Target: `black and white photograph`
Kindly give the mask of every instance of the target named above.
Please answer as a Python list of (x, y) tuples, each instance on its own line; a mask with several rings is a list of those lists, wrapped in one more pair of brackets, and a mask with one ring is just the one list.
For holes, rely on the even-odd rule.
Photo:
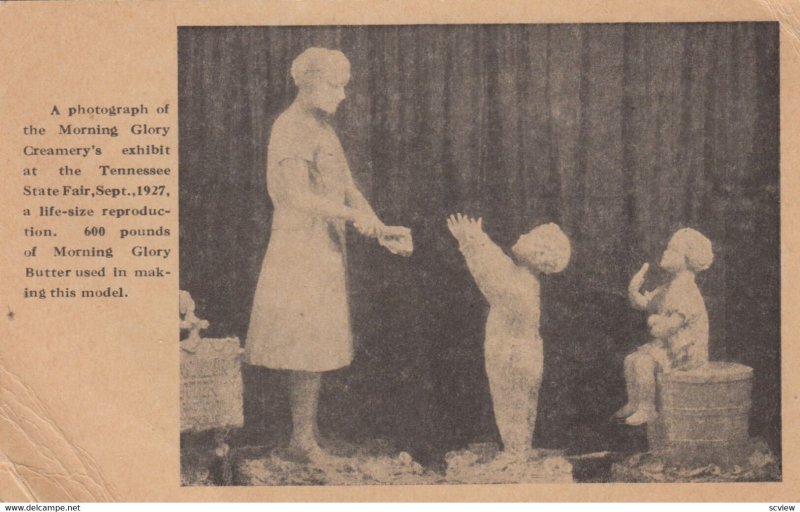
[(672, 23), (275, 26), (181, 26), (177, 36), (180, 263), (180, 481), (183, 486), (294, 486), (585, 483), (769, 482), (782, 480), (779, 24), (748, 22)]

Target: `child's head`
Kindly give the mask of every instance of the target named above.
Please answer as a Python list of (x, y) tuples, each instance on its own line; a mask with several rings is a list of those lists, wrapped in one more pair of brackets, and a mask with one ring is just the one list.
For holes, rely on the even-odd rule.
[(709, 239), (694, 229), (684, 228), (677, 231), (670, 240), (659, 265), (667, 271), (674, 272), (687, 269), (695, 273), (706, 270), (711, 266), (713, 259), (712, 245)]
[(534, 272), (548, 274), (561, 272), (565, 269), (570, 259), (571, 251), (570, 241), (560, 228), (555, 223), (548, 223), (536, 227), (528, 233), (521, 236), (512, 249), (514, 255)]

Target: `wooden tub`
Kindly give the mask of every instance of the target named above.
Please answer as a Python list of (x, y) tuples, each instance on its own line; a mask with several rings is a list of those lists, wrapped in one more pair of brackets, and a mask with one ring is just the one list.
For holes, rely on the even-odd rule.
[(713, 362), (699, 369), (659, 374), (657, 378), (657, 420), (648, 424), (647, 435), (650, 450), (667, 454), (673, 462), (686, 465), (709, 464), (727, 465), (735, 463), (738, 451), (746, 445), (749, 438), (748, 427), (751, 404), (751, 394), (753, 373), (752, 368), (736, 363)]

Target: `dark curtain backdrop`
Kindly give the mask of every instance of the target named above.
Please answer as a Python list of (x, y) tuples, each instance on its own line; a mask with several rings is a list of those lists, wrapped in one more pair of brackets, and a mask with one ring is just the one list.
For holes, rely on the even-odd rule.
[[(335, 121), (357, 183), (385, 223), (411, 226), (417, 250), (409, 260), (391, 256), (372, 242), (350, 235), (351, 308), (357, 351), (352, 367), (331, 374), (325, 382), (320, 413), (322, 428), (331, 435), (354, 441), (382, 437), (428, 462), (470, 442), (497, 439), (483, 365), (482, 340), (487, 309), (445, 227), (446, 214), (462, 211), (483, 217), (488, 234), (506, 248), (537, 223), (557, 221), (573, 240), (574, 258), (565, 273), (543, 279), (542, 332), (545, 342), (545, 373), (536, 438), (539, 445), (577, 451), (633, 448), (643, 440), (643, 430), (608, 425), (607, 417), (625, 401), (622, 358), (647, 339), (644, 314), (629, 309), (625, 294), (628, 280), (644, 261), (656, 262), (674, 229), (696, 227), (713, 241), (716, 259), (711, 269), (698, 278), (710, 314), (712, 359), (742, 362), (755, 369), (751, 434), (766, 438), (776, 451), (780, 450), (779, 183), (778, 27), (773, 23), (738, 24), (262, 27), (181, 28), (179, 32), (181, 287), (194, 295), (201, 315), (211, 321), (211, 334), (245, 336), (257, 277), (270, 235), (271, 208), (265, 185), (266, 144), (273, 119), (291, 103), (295, 90), (288, 71), (292, 60), (309, 45), (341, 49), (352, 62), (352, 79)], [(287, 434), (289, 423), (284, 384), (277, 372), (247, 368), (245, 443), (275, 443)], [(651, 271), (650, 286), (664, 278)]]

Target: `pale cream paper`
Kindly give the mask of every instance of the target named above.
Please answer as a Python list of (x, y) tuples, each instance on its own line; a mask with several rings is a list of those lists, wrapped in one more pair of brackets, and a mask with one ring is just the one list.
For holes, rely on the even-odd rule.
[[(7, 2), (0, 4), (0, 148), (2, 228), (0, 275), (0, 500), (239, 501), (448, 500), (615, 501), (800, 501), (800, 468), (797, 429), (800, 414), (798, 321), (794, 311), (797, 298), (799, 237), (797, 233), (800, 150), (797, 121), (800, 105), (800, 5), (796, 0), (656, 1), (485, 2), (479, 1), (250, 1), (167, 1), (107, 2), (81, 0), (60, 2)], [(93, 302), (22, 299), (24, 251), (33, 242), (21, 235), (29, 222), (20, 215), (23, 202), (20, 148), (28, 139), (21, 136), (21, 126), (45, 119), (52, 104), (111, 104), (121, 102), (172, 105), (166, 123), (174, 128), (164, 143), (173, 146), (173, 157), (158, 160), (177, 170), (177, 27), (185, 25), (243, 25), (715, 21), (772, 20), (781, 21), (781, 127), (783, 363), (783, 482), (766, 484), (640, 485), (620, 484), (309, 488), (181, 488), (179, 479), (178, 352), (175, 345), (178, 257), (167, 259), (172, 275), (164, 280), (121, 280), (131, 297), (125, 301), (110, 299)], [(81, 232), (87, 221), (61, 222), (60, 240), (85, 240)], [(178, 253), (177, 218), (151, 220), (171, 228), (173, 236), (158, 245)], [(136, 262), (121, 250), (114, 264), (133, 268)], [(177, 172), (163, 182), (177, 192)], [(172, 207), (177, 208), (177, 194), (172, 194)]]

